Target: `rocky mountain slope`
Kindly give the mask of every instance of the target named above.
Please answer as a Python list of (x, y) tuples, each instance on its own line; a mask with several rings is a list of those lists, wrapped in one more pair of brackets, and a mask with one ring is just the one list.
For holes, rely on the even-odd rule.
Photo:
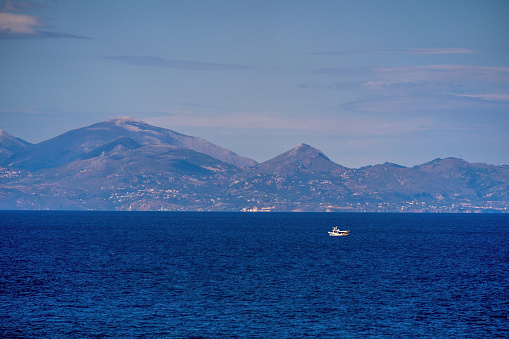
[(301, 144), (282, 154), (260, 164), (199, 138), (184, 135), (128, 118), (117, 118), (68, 132), (39, 144), (31, 145), (4, 133), (0, 134), (0, 151), (4, 150), (3, 165), (0, 169), (0, 209), (64, 209), (131, 210), (292, 211), (464, 212), (509, 212), (509, 166), (474, 164), (456, 158), (438, 159), (413, 167), (406, 167), (388, 163), (354, 169), (347, 168), (333, 162), (322, 152), (306, 144)]
[(142, 145), (166, 144), (207, 154), (220, 160), (242, 168), (255, 165), (256, 161), (238, 155), (231, 151), (211, 143), (203, 139), (186, 135), (167, 129), (156, 127), (137, 120), (126, 117), (119, 117), (85, 127), (70, 131), (46, 141), (26, 147), (13, 155), (3, 163), (8, 166), (32, 171), (59, 166), (74, 161), (98, 148), (119, 138), (129, 138)]
[(14, 154), (21, 151), (21, 150), (30, 145), (30, 143), (18, 138), (14, 137), (8, 133), (0, 129), (0, 163), (6, 160)]

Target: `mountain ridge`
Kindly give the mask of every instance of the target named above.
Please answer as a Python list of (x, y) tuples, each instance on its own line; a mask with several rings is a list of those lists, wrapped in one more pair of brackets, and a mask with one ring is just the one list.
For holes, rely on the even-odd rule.
[(0, 209), (53, 209), (215, 211), (319, 211), (427, 212), (509, 212), (509, 167), (474, 163), (455, 158), (436, 159), (414, 167), (407, 167), (387, 162), (353, 169), (342, 166), (329, 159), (322, 151), (303, 143), (262, 163), (255, 162), (205, 140), (155, 126), (127, 117), (119, 117), (70, 131), (38, 144), (26, 144), (6, 133), (0, 133), (0, 146), (6, 147), (12, 141), (17, 148), (0, 167)]
[(95, 149), (120, 137), (129, 137), (141, 145), (162, 143), (189, 149), (210, 155), (222, 161), (230, 163), (242, 168), (257, 164), (254, 160), (240, 156), (231, 151), (200, 138), (185, 135), (168, 129), (152, 126), (141, 121), (126, 117), (118, 117), (88, 126), (72, 130), (37, 144), (32, 145), (13, 155), (6, 161), (2, 162), (7, 166), (35, 171), (46, 168), (55, 167), (76, 160)]

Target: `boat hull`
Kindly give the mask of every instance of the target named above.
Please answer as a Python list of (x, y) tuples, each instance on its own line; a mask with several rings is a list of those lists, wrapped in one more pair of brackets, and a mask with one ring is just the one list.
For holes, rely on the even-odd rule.
[(350, 234), (348, 233), (338, 233), (328, 232), (330, 236), (347, 236)]

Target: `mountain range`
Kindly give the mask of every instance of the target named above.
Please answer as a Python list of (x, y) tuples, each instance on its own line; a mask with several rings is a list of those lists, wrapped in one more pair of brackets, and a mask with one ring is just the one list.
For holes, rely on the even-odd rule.
[(37, 144), (31, 144), (0, 130), (0, 209), (144, 210), (201, 211), (362, 211), (385, 212), (509, 212), (509, 167), (467, 162), (456, 158), (437, 159), (418, 166), (408, 167), (387, 163), (353, 169), (336, 164), (320, 151), (307, 144), (302, 144), (270, 160), (260, 163), (202, 139), (155, 126), (127, 117), (120, 117), (73, 130)]

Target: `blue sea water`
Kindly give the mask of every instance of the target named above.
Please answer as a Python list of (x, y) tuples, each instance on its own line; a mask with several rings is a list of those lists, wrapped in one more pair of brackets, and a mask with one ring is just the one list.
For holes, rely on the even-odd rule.
[[(509, 216), (494, 214), (375, 214), (353, 213), (204, 213), (128, 212), (17, 212), (0, 211), (0, 338), (13, 338), (328, 338), (488, 338), (507, 337), (509, 330)], [(327, 233), (335, 225), (352, 230), (349, 237), (330, 237)]]

